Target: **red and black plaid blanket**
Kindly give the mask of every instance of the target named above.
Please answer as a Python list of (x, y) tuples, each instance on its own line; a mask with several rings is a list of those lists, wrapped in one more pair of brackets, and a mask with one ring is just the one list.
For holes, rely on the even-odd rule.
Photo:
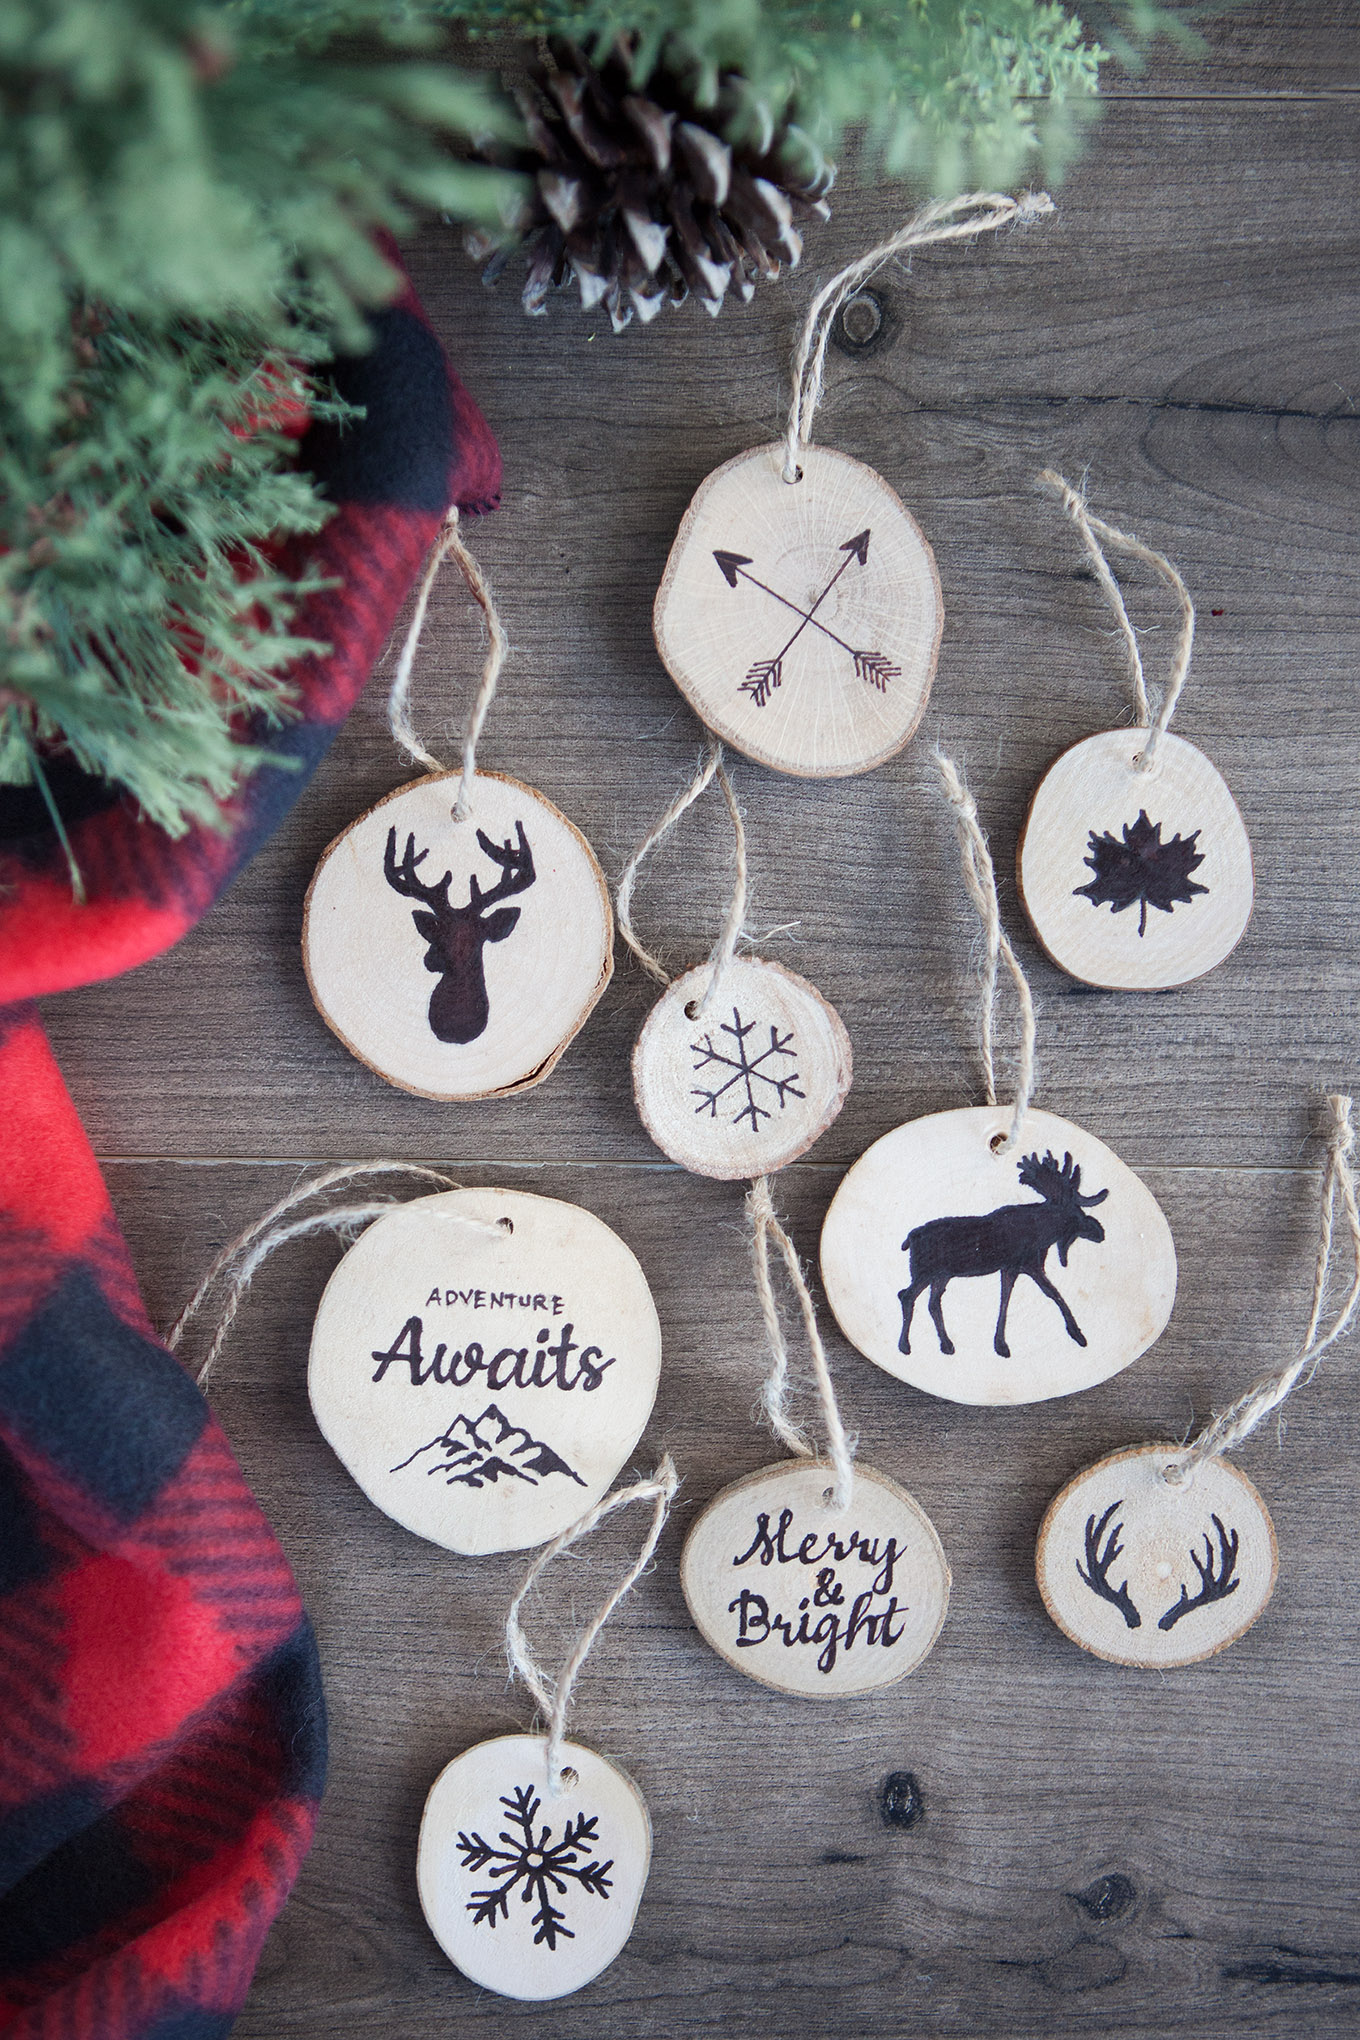
[(450, 501), (471, 513), (494, 507), (501, 479), (496, 444), (409, 293), (377, 318), (375, 350), (342, 366), (343, 391), (366, 415), (343, 433), (316, 427), (303, 440), (303, 461), (326, 481), (337, 514), (305, 548), (306, 562), (341, 584), (308, 600), (296, 628), (333, 648), (296, 672), (301, 718), (268, 740), (282, 761), (253, 775), (228, 807), (224, 834), (200, 828), (173, 842), (108, 790), (55, 763), (49, 774), (87, 889), (85, 905), (73, 902), (65, 859), (36, 800), (12, 788), (0, 798), (0, 2033), (27, 2040), (217, 2040), (231, 2029), (263, 1944), (311, 1840), (325, 1768), (325, 1718), (315, 1645), (291, 1572), (204, 1399), (149, 1325), (104, 1183), (31, 1001), (124, 970), (158, 953), (190, 929), (289, 811), (369, 675)]

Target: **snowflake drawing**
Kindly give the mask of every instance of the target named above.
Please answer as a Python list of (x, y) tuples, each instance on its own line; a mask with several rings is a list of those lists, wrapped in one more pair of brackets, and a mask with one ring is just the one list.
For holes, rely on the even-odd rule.
[(1141, 810), (1135, 823), (1123, 827), (1122, 842), (1110, 832), (1090, 832), (1088, 856), (1083, 860), (1096, 876), (1085, 885), (1074, 889), (1074, 896), (1085, 896), (1097, 907), (1108, 903), (1116, 915), (1137, 902), (1140, 906), (1139, 937), (1145, 934), (1149, 904), (1170, 915), (1176, 904), (1187, 904), (1210, 889), (1189, 877), (1205, 860), (1196, 848), (1200, 830), (1183, 839), (1179, 834), (1163, 843), (1161, 823), (1152, 824), (1145, 810)]
[(500, 1799), (515, 1832), (502, 1830), (496, 1840), (501, 1846), (486, 1842), (479, 1833), (457, 1835), (464, 1868), (477, 1873), (487, 1869), (493, 1881), (486, 1889), (474, 1891), (466, 1906), (476, 1923), (494, 1928), (498, 1919), (508, 1919), (509, 1896), (519, 1885), (522, 1903), (536, 1903), (534, 1943), (555, 1950), (560, 1939), (576, 1938), (552, 1896), (564, 1897), (573, 1883), (582, 1891), (606, 1899), (610, 1892), (613, 1861), (583, 1860), (596, 1845), (597, 1817), (580, 1814), (565, 1823), (561, 1839), (552, 1844), (550, 1823), (536, 1835), (535, 1822), (542, 1801), (530, 1786), (518, 1787)]
[[(772, 1117), (771, 1099), (777, 1099), (781, 1112), (789, 1098), (803, 1098), (797, 1069), (790, 1067), (796, 1055), (792, 1030), (781, 1036), (774, 1024), (769, 1024), (769, 1045), (753, 1055), (748, 1037), (756, 1031), (757, 1021), (743, 1022), (739, 1008), (734, 1005), (732, 1022), (721, 1022), (717, 1047), (711, 1032), (689, 1046), (696, 1059), (694, 1073), (711, 1069), (713, 1088), (691, 1087), (699, 1102), (694, 1109), (696, 1116), (707, 1112), (716, 1119), (720, 1101), (732, 1093), (739, 1108), (730, 1122), (735, 1125), (748, 1119), (753, 1133), (760, 1131), (760, 1121)], [(782, 1065), (777, 1058), (788, 1058)]]

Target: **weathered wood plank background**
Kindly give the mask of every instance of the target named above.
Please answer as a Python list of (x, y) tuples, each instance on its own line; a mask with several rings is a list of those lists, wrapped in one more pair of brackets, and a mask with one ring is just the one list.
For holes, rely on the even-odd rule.
[[(630, 1240), (653, 1282), (667, 1338), (661, 1393), (638, 1465), (671, 1447), (686, 1483), (658, 1568), (608, 1632), (580, 1685), (578, 1729), (639, 1778), (656, 1821), (655, 1867), (633, 1941), (606, 1977), (558, 2007), (517, 2007), (475, 1992), (442, 1960), (416, 1905), (413, 1850), (423, 1793), (449, 1755), (528, 1716), (504, 1682), (499, 1625), (523, 1559), (455, 1561), (395, 1529), (352, 1486), (310, 1425), (303, 1383), (308, 1328), (334, 1249), (302, 1247), (261, 1276), (216, 1392), (224, 1420), (297, 1568), (322, 1639), (335, 1755), (318, 1844), (272, 1941), (239, 2032), (390, 2040), (457, 2028), (565, 2040), (680, 2035), (1334, 2034), (1360, 2027), (1356, 1745), (1360, 1722), (1360, 1398), (1346, 1353), (1242, 1459), (1275, 1512), (1283, 1565), (1270, 1612), (1226, 1657), (1159, 1679), (1089, 1661), (1047, 1624), (1032, 1579), (1032, 1542), (1045, 1502), (1072, 1471), (1118, 1445), (1181, 1431), (1276, 1357), (1303, 1323), (1317, 1151), (1307, 1144), (1318, 1089), (1357, 1084), (1360, 538), (1360, 14), (1294, 0), (1211, 25), (1212, 57), (1113, 81), (1103, 122), (1047, 227), (922, 259), (889, 283), (892, 338), (871, 355), (834, 357), (820, 434), (882, 471), (934, 541), (947, 605), (943, 655), (923, 740), (941, 735), (971, 771), (1041, 1010), (1041, 1103), (1080, 1120), (1144, 1173), (1173, 1223), (1183, 1280), (1170, 1331), (1128, 1374), (1070, 1402), (1004, 1412), (948, 1407), (896, 1385), (831, 1337), (842, 1398), (867, 1460), (910, 1486), (938, 1524), (956, 1573), (953, 1609), (937, 1652), (903, 1688), (824, 1711), (739, 1680), (690, 1629), (674, 1564), (688, 1519), (721, 1484), (775, 1456), (751, 1417), (763, 1353), (743, 1248), (740, 1189), (681, 1176), (652, 1151), (632, 1111), (627, 1056), (650, 992), (630, 966), (549, 1084), (517, 1101), (443, 1108), (389, 1090), (345, 1054), (310, 1008), (297, 953), (301, 898), (318, 853), (340, 826), (403, 778), (372, 691), (286, 830), (178, 951), (122, 981), (52, 1002), (48, 1018), (160, 1319), (171, 1317), (212, 1251), (315, 1160), (398, 1155), (584, 1202)], [(436, 234), (415, 250), (417, 282), (505, 448), (505, 508), (474, 535), (516, 645), (482, 758), (538, 784), (586, 830), (612, 873), (691, 767), (699, 733), (651, 651), (649, 605), (675, 525), (695, 486), (716, 463), (777, 430), (788, 342), (813, 276), (710, 322), (690, 309), (621, 339), (564, 304), (530, 325)], [(1203, 984), (1163, 997), (1083, 993), (1048, 967), (1020, 927), (1008, 867), (1029, 789), (1057, 750), (1123, 713), (1115, 648), (1070, 531), (1031, 488), (1045, 462), (1090, 475), (1095, 504), (1174, 556), (1200, 603), (1199, 649), (1178, 727), (1212, 754), (1237, 792), (1258, 853), (1257, 917), (1233, 960)], [(973, 932), (922, 742), (867, 780), (806, 785), (737, 764), (755, 866), (754, 925), (838, 1004), (854, 1039), (857, 1081), (842, 1118), (778, 1192), (806, 1255), (844, 1166), (898, 1120), (978, 1097), (966, 985)], [(701, 811), (643, 889), (640, 922), (688, 962), (709, 942), (728, 854), (718, 813)], [(451, 579), (438, 598), (420, 703), (428, 731), (458, 723), (477, 642)], [(547, 1585), (541, 1625), (549, 1654), (600, 1591), (637, 1527), (624, 1522)], [(893, 194), (847, 187), (809, 262), (823, 276), (898, 216)], [(925, 1815), (908, 1830), (884, 1825), (877, 1795), (896, 1770), (917, 1776)], [(1134, 587), (1152, 666), (1171, 637), (1159, 597)]]

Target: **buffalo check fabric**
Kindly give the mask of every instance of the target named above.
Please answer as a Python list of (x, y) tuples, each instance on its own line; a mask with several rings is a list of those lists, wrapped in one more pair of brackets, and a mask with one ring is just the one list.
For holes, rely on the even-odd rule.
[(307, 599), (296, 629), (332, 648), (298, 665), (299, 719), (269, 739), (278, 762), (258, 770), (223, 812), (225, 827), (170, 839), (104, 788), (49, 768), (88, 897), (73, 901), (64, 856), (41, 812), (14, 790), (0, 799), (0, 2033), (8, 2040), (216, 2040), (232, 2028), (269, 1927), (291, 1887), (311, 1839), (325, 1768), (325, 1718), (315, 1643), (289, 1567), (202, 1396), (150, 1326), (98, 1167), (30, 1000), (124, 970), (162, 951), (195, 923), (294, 804), (379, 656), (450, 501), (469, 514), (495, 507), (501, 478), (496, 442), (407, 291), (376, 320), (373, 352), (341, 366), (342, 390), (364, 415), (343, 432), (313, 427), (301, 455), (326, 484), (337, 510), (297, 560), (338, 584)]

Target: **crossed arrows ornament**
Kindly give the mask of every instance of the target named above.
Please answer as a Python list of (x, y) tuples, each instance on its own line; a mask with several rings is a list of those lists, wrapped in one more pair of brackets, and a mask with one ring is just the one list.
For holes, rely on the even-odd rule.
[(807, 609), (746, 571), (754, 561), (733, 551), (715, 550), (713, 556), (731, 589), (742, 579), (800, 617), (797, 628), (773, 657), (752, 664), (739, 690), (749, 694), (757, 708), (765, 706), (774, 691), (782, 685), (784, 658), (809, 625), (851, 656), (856, 675), (884, 693), (889, 681), (900, 677), (901, 669), (880, 652), (856, 649), (818, 619), (817, 612), (855, 559), (863, 568), (867, 562), (871, 531), (867, 528), (838, 547), (845, 557), (815, 601)]

